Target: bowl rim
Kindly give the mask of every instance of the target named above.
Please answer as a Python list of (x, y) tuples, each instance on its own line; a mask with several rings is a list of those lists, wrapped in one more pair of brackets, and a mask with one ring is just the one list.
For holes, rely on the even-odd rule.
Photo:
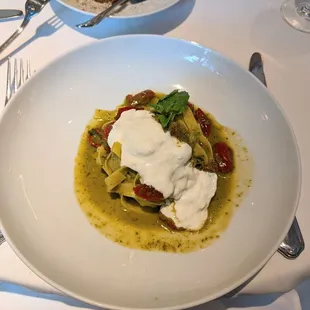
[[(283, 108), (268, 89), (250, 72), (241, 65), (223, 54), (213, 49), (203, 46), (196, 42), (187, 40), (159, 35), (139, 34), (123, 35), (101, 39), (95, 42), (89, 42), (61, 54), (54, 59), (50, 61), (36, 72), (36, 75), (48, 69), (63, 58), (89, 46), (99, 45), (106, 41), (123, 40), (127, 40), (140, 38), (165, 40), (170, 41), (177, 41), (192, 45), (209, 51), (224, 59), (240, 69), (261, 87), (262, 91), (267, 92), (270, 97), (286, 122), (292, 136), (292, 141), (295, 147), (297, 159), (298, 177), (297, 189), (294, 203), (294, 207), (292, 207), (290, 219), (278, 241), (261, 262), (254, 268), (241, 278), (220, 291), (209, 296), (198, 299), (194, 301), (169, 306), (154, 308), (137, 308), (118, 306), (100, 302), (100, 303), (94, 301), (75, 293), (56, 283), (43, 274), (29, 261), (25, 257), (19, 250), (12, 241), (3, 226), (1, 217), (0, 222), (1, 231), (8, 243), (17, 256), (21, 259), (23, 263), (39, 277), (58, 291), (62, 292), (76, 299), (93, 306), (102, 307), (113, 310), (148, 310), (152, 309), (161, 310), (179, 310), (194, 307), (211, 301), (223, 296), (228, 293), (236, 289), (257, 275), (263, 268), (277, 251), (279, 245), (283, 241), (293, 222), (297, 211), (302, 187), (302, 168), (300, 152), (296, 136), (291, 123), (285, 113)], [(10, 102), (0, 115), (0, 124), (13, 105)], [(19, 91), (23, 89), (32, 79), (28, 79), (21, 87)], [(13, 97), (12, 102), (16, 101)]]
[[(122, 19), (120, 20), (127, 19), (132, 19), (136, 18), (147, 17), (152, 15), (163, 11), (173, 6), (179, 2), (181, 1), (179, 0), (172, 0), (172, 4), (166, 7), (157, 9), (153, 11), (148, 13), (144, 13), (135, 15), (111, 15), (107, 18), (118, 19)], [(97, 14), (92, 12), (82, 10), (73, 6), (68, 4), (62, 0), (57, 0), (57, 2), (70, 9), (76, 12), (80, 13), (84, 15), (91, 16), (95, 16), (99, 14), (98, 12)]]

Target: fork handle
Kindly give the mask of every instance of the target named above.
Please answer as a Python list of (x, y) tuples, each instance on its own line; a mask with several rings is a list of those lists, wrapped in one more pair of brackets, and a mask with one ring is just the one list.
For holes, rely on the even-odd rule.
[(118, 0), (114, 2), (113, 3), (109, 8), (108, 8), (93, 18), (89, 20), (86, 22), (76, 25), (77, 28), (85, 28), (92, 27), (98, 24), (106, 17), (111, 13), (119, 6), (124, 4), (130, 0)]
[(0, 47), (0, 54), (18, 37), (23, 31), (28, 24), (31, 18), (31, 16), (25, 16), (25, 17), (22, 23), (18, 28), (13, 34), (13, 35), (6, 40)]
[(288, 259), (296, 259), (301, 253), (304, 250), (305, 246), (304, 240), (297, 220), (296, 217), (295, 217), (292, 225), (287, 235), (281, 244), (278, 249), (278, 252)]

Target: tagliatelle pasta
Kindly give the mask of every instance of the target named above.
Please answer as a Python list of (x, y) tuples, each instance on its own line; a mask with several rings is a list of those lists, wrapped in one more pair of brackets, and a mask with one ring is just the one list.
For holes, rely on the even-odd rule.
[[(76, 162), (76, 191), (81, 206), (94, 224), (99, 229), (109, 238), (119, 243), (127, 242), (129, 246), (168, 251), (185, 252), (207, 243), (214, 237), (217, 230), (209, 229), (210, 225), (219, 219), (226, 223), (231, 214), (231, 208), (235, 203), (232, 198), (235, 186), (235, 154), (229, 143), (233, 133), (227, 128), (216, 122), (213, 116), (189, 102), (189, 94), (184, 91), (174, 91), (167, 95), (147, 90), (135, 95), (128, 95), (123, 103), (114, 110), (96, 110), (83, 136)], [(175, 233), (166, 235), (170, 231)], [(190, 234), (195, 231), (195, 235)]]

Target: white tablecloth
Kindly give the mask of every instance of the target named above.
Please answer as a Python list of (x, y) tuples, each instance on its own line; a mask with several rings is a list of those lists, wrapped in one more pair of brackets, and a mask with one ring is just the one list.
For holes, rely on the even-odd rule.
[[(310, 35), (301, 33), (291, 28), (281, 19), (280, 12), (281, 0), (262, 0), (258, 1), (240, 0), (182, 0), (174, 7), (162, 13), (145, 18), (126, 20), (107, 20), (96, 28), (80, 30), (74, 28), (75, 24), (86, 19), (86, 16), (69, 10), (53, 0), (50, 4), (34, 19), (24, 32), (4, 54), (0, 55), (0, 97), (4, 98), (6, 66), (2, 59), (8, 55), (19, 58), (31, 59), (32, 67), (38, 70), (60, 55), (81, 45), (114, 35), (137, 33), (161, 34), (197, 42), (218, 51), (246, 67), (253, 52), (258, 51), (263, 54), (268, 87), (280, 103), (293, 126), (298, 142), (301, 154), (303, 171), (303, 186), (297, 216), (307, 245), (310, 240), (310, 228), (307, 222), (310, 217), (310, 190), (310, 162), (310, 149), (308, 128), (310, 109), (307, 80), (310, 76)], [(296, 261), (288, 261), (276, 253), (262, 271), (242, 289), (243, 293), (285, 292), (291, 289), (310, 275), (310, 252), (307, 247), (302, 255)], [(5, 243), (0, 248), (0, 280), (11, 281), (48, 292), (55, 291), (25, 267)], [(4, 41), (16, 28), (20, 20), (0, 22), (0, 42)], [(1, 0), (1, 8), (23, 8), (25, 0)], [(3, 107), (0, 103), (0, 112)], [(7, 308), (0, 306), (1, 310)]]

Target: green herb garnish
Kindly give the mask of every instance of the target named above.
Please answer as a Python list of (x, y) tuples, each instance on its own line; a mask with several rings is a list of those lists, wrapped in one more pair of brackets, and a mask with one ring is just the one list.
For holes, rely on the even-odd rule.
[(157, 119), (161, 124), (164, 129), (167, 128), (170, 123), (174, 120), (176, 116), (183, 114), (186, 110), (189, 98), (189, 94), (185, 91), (174, 90), (169, 94), (157, 102), (157, 104), (149, 104), (149, 106), (153, 108), (155, 114)]
[(98, 128), (94, 128), (88, 131), (88, 141), (90, 145), (96, 148), (97, 148), (102, 145), (104, 140), (103, 137), (103, 133), (102, 129)]

